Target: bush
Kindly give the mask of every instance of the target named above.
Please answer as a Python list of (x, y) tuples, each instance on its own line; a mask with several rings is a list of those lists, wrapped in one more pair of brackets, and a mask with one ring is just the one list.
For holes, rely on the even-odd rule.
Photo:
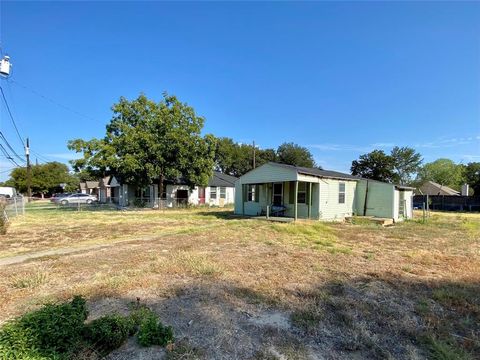
[(61, 304), (49, 304), (38, 310), (27, 314), (3, 326), (0, 330), (0, 359), (49, 360), (77, 359), (83, 351), (89, 351), (94, 349), (104, 356), (124, 343), (128, 337), (133, 335), (138, 331), (138, 341), (142, 346), (159, 345), (164, 346), (173, 341), (173, 331), (171, 327), (165, 327), (151, 310), (143, 306), (139, 307), (132, 312), (130, 316), (123, 316), (116, 314), (104, 316), (93, 321), (88, 324), (84, 324), (88, 314), (85, 300), (81, 297), (74, 297), (72, 301)]
[(101, 353), (105, 355), (122, 345), (127, 339), (130, 334), (132, 334), (135, 325), (129, 317), (125, 317), (117, 314), (109, 315), (94, 320), (85, 327), (84, 336), (85, 340)]
[(82, 341), (82, 333), (85, 321), (88, 313), (86, 307), (85, 300), (80, 297), (75, 297), (71, 302), (57, 305), (52, 304), (46, 305), (41, 309), (27, 314), (3, 327), (0, 331), (0, 358), (5, 359), (58, 359), (66, 355), (77, 351)]
[(172, 327), (163, 325), (158, 318), (152, 311), (148, 310), (143, 313), (143, 319), (141, 320), (137, 336), (138, 343), (143, 346), (148, 347), (146, 346), (156, 345), (165, 346), (170, 343), (174, 340)]

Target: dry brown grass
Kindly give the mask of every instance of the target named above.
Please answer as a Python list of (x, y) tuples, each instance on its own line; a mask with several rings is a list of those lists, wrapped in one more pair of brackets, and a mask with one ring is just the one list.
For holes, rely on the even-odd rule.
[[(64, 247), (102, 243), (110, 246), (63, 256), (54, 256), (0, 268), (0, 302), (1, 320), (20, 314), (47, 301), (70, 298), (74, 293), (89, 297), (92, 304), (107, 298), (125, 303), (138, 297), (155, 307), (177, 330), (213, 357), (266, 358), (305, 358), (309, 356), (333, 354), (338, 357), (399, 358), (472, 358), (480, 354), (479, 323), (480, 317), (480, 215), (436, 214), (425, 224), (415, 220), (387, 228), (366, 224), (361, 225), (308, 222), (281, 224), (231, 217), (229, 212), (204, 210), (125, 212), (106, 211), (82, 212), (42, 211), (38, 210), (14, 221), (8, 234), (0, 238), (0, 250), (3, 255)], [(249, 319), (270, 314), (274, 310), (287, 317), (290, 325), (287, 329), (272, 325), (269, 330), (252, 324)], [(194, 325), (186, 326), (190, 319), (195, 319)]]

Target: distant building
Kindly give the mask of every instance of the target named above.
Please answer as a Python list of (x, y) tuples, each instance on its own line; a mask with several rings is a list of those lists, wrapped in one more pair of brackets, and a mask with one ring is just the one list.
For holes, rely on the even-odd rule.
[(423, 185), (419, 187), (418, 195), (441, 195), (460, 196), (460, 192), (453, 189), (447, 186), (436, 183), (432, 181), (428, 181), (423, 184)]
[(84, 182), (80, 182), (80, 192), (85, 194), (94, 195), (98, 196), (99, 192), (100, 182), (98, 181), (86, 181)]
[(119, 204), (120, 206), (141, 205), (148, 207), (173, 207), (189, 205), (205, 205), (222, 207), (226, 205), (233, 204), (235, 199), (235, 185), (236, 177), (214, 171), (207, 185), (208, 186), (196, 186), (192, 188), (181, 179), (170, 180), (166, 180), (163, 185), (163, 194), (158, 195), (158, 185), (154, 184), (141, 188), (127, 184), (121, 184), (114, 176), (106, 177), (100, 181), (100, 202), (111, 202)]

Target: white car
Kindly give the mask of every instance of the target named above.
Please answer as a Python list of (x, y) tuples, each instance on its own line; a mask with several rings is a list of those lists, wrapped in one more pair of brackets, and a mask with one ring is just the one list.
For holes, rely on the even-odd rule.
[(79, 204), (83, 203), (90, 204), (97, 202), (97, 197), (94, 195), (85, 194), (81, 193), (75, 193), (77, 194), (72, 194), (67, 196), (58, 198), (58, 200), (54, 201), (63, 205), (72, 204)]
[(16, 197), (17, 195), (16, 189), (12, 187), (0, 187), (0, 197), (11, 198)]

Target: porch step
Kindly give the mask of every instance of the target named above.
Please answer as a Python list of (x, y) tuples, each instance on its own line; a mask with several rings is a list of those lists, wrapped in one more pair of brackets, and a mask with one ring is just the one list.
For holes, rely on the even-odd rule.
[(286, 223), (293, 222), (294, 220), (294, 218), (288, 217), (275, 217), (269, 216), (268, 218), (265, 216), (255, 216), (254, 219), (267, 221), (276, 222), (281, 222)]

